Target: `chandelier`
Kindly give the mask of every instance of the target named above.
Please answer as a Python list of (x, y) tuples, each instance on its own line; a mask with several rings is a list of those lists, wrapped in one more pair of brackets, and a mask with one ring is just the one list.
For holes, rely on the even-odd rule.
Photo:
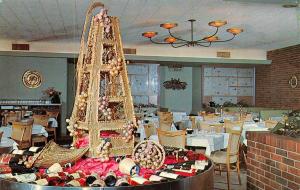
[(191, 23), (191, 36), (190, 40), (183, 39), (179, 37), (176, 37), (171, 31), (171, 29), (176, 27), (179, 25), (176, 23), (165, 23), (160, 25), (160, 27), (167, 29), (169, 34), (169, 37), (165, 38), (163, 43), (161, 42), (153, 40), (153, 37), (157, 36), (158, 32), (152, 31), (144, 32), (142, 35), (147, 38), (149, 38), (152, 43), (157, 44), (168, 44), (175, 48), (177, 48), (185, 46), (189, 47), (193, 46), (197, 46), (210, 47), (212, 43), (227, 42), (233, 40), (236, 36), (242, 32), (243, 32), (243, 29), (239, 28), (230, 28), (226, 30), (227, 32), (232, 34), (232, 37), (228, 39), (224, 40), (220, 40), (217, 34), (219, 32), (219, 28), (227, 24), (227, 21), (218, 20), (216, 21), (209, 22), (208, 25), (216, 28), (216, 32), (211, 35), (204, 37), (200, 39), (195, 39), (194, 36), (194, 25), (195, 19), (189, 19), (191, 20), (187, 20)]

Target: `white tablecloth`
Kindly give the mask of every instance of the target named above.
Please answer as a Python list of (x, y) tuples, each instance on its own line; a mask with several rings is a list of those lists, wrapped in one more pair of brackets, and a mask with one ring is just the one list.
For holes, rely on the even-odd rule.
[(224, 137), (224, 136), (221, 132), (220, 134), (195, 134), (187, 135), (187, 139), (186, 144), (187, 146), (200, 147), (205, 147), (206, 149), (205, 154), (208, 156), (210, 156), (212, 151), (215, 151), (223, 149), (227, 147), (227, 144), (225, 144)]
[(58, 123), (56, 119), (54, 118), (49, 118), (48, 122), (51, 122), (51, 126), (50, 124), (51, 127), (56, 127), (54, 128), (58, 127)]
[(173, 117), (173, 121), (174, 123), (182, 121), (185, 116), (187, 116), (187, 113), (185, 112), (172, 112)]
[[(37, 135), (39, 134), (44, 136), (47, 137), (48, 137), (48, 133), (42, 125), (33, 124), (32, 133), (32, 134)], [(0, 127), (0, 131), (3, 131), (3, 137), (11, 137), (12, 130), (12, 126), (11, 125), (7, 125), (9, 126)]]
[[(198, 147), (205, 147), (206, 149), (205, 154), (208, 156), (210, 156), (212, 151), (215, 151), (220, 150), (226, 148), (228, 143), (226, 144), (225, 145), (224, 135), (223, 133), (217, 134), (202, 134), (198, 133), (200, 134), (195, 134), (187, 135), (186, 144), (187, 146)], [(154, 141), (159, 142), (158, 137), (157, 135), (151, 135), (149, 139)]]

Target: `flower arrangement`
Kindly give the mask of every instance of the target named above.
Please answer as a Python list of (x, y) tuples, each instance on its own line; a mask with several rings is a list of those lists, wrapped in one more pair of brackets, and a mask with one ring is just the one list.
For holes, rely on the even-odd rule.
[(50, 98), (51, 98), (51, 102), (54, 103), (60, 103), (60, 97), (59, 97), (61, 94), (61, 92), (54, 89), (54, 87), (50, 87), (46, 89), (47, 90), (42, 91), (44, 95), (45, 95)]

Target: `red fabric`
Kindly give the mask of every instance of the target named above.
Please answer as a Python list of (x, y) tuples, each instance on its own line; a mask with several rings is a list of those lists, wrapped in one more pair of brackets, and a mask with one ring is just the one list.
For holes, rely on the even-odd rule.
[(107, 162), (103, 162), (103, 163), (98, 159), (92, 158), (88, 158), (86, 159), (82, 159), (76, 162), (75, 165), (70, 168), (67, 168), (65, 171), (69, 173), (73, 173), (79, 170), (88, 175), (92, 173), (96, 173), (100, 176), (104, 176), (110, 171), (111, 171), (115, 172), (117, 176), (122, 176), (122, 175), (118, 170), (118, 163), (114, 161), (116, 160), (111, 159)]
[(119, 133), (115, 131), (111, 131), (107, 130), (108, 131), (101, 131), (100, 136), (100, 138), (117, 137), (121, 135)]
[[(194, 160), (207, 160), (207, 158), (204, 154), (198, 153), (196, 153), (192, 151), (188, 151), (186, 157), (187, 157), (189, 161)], [(178, 158), (178, 161), (174, 155), (169, 155), (167, 156), (166, 156), (164, 164), (168, 164), (167, 165), (179, 163), (185, 162), (186, 161), (182, 158)]]
[(85, 136), (81, 138), (77, 139), (77, 141), (75, 143), (75, 147), (78, 148), (84, 148), (89, 146), (89, 136), (87, 136), (89, 135)]

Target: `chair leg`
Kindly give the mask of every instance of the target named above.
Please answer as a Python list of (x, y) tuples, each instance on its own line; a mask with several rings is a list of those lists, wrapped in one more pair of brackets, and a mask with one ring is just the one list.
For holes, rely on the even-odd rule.
[(227, 163), (227, 178), (228, 190), (230, 190), (230, 165), (231, 164)]
[(238, 157), (236, 164), (238, 177), (239, 185), (241, 185), (241, 181), (240, 172), (240, 164), (239, 159)]
[(54, 134), (54, 140), (56, 143), (56, 129), (55, 127)]
[(219, 173), (221, 177), (221, 164), (219, 164)]

